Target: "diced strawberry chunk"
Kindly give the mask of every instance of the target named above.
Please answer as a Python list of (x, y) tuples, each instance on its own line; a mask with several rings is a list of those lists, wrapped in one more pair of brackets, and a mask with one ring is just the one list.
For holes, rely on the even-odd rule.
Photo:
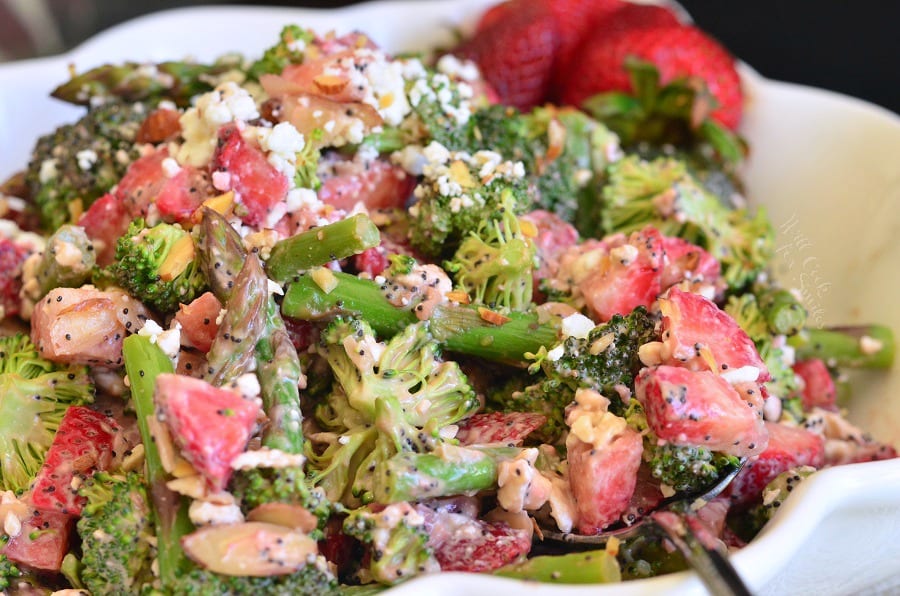
[(546, 416), (535, 413), (513, 412), (477, 413), (461, 423), (456, 437), (462, 445), (501, 443), (511, 445), (521, 445), (527, 436), (545, 424), (547, 420)]
[(671, 288), (666, 297), (659, 300), (659, 306), (662, 313), (662, 336), (665, 349), (664, 363), (676, 366), (682, 366), (696, 370), (714, 370), (720, 374), (747, 368), (748, 374), (757, 371), (755, 379), (740, 379), (764, 382), (770, 379), (770, 375), (753, 342), (734, 320), (710, 300), (700, 295)]
[(94, 201), (91, 205), (81, 216), (78, 221), (78, 225), (83, 227), (88, 237), (92, 240), (96, 253), (97, 264), (101, 266), (108, 265), (114, 261), (117, 239), (126, 232), (132, 219), (124, 203), (118, 196), (109, 193)]
[(369, 248), (358, 254), (353, 257), (353, 264), (358, 273), (365, 273), (373, 277), (381, 274), (389, 265), (389, 261), (385, 252), (382, 246), (378, 246)]
[(426, 516), (426, 525), (430, 527), (429, 534), (429, 546), (433, 548), (435, 557), (443, 572), (458, 571), (477, 573), (489, 572), (523, 558), (531, 548), (531, 536), (529, 532), (509, 527), (505, 524), (488, 522), (477, 519), (472, 519), (460, 514), (441, 512), (435, 512)]
[(726, 494), (730, 496), (732, 503), (739, 505), (746, 505), (759, 499), (765, 486), (779, 474), (792, 468), (803, 465), (821, 468), (825, 462), (824, 440), (822, 436), (798, 427), (793, 427), (773, 422), (765, 422), (769, 438), (767, 448), (756, 458), (750, 460), (728, 487)]
[(804, 410), (808, 410), (814, 407), (819, 407), (831, 410), (836, 410), (836, 390), (834, 382), (825, 364), (821, 359), (814, 358), (797, 362), (793, 366), (793, 370), (803, 381), (801, 397)]
[(40, 509), (58, 511), (65, 514), (79, 515), (86, 500), (77, 494), (76, 487), (81, 484), (75, 478), (87, 478), (96, 470), (107, 469), (113, 455), (113, 446), (116, 435), (120, 429), (115, 420), (99, 412), (83, 406), (72, 406), (67, 409), (47, 454), (43, 465), (32, 485), (30, 496), (31, 504)]
[(206, 198), (214, 193), (207, 171), (185, 165), (181, 167), (175, 175), (170, 177), (160, 191), (156, 199), (156, 206), (161, 217), (167, 222), (187, 222)]
[(672, 237), (664, 236), (662, 240), (663, 247), (666, 254), (666, 260), (662, 276), (661, 283), (663, 290), (683, 281), (702, 281), (715, 286), (720, 282), (720, 263), (709, 253), (702, 248), (679, 237)]
[(34, 509), (29, 517), (23, 521), (20, 533), (14, 537), (3, 547), (2, 551), (14, 564), (40, 572), (59, 572), (63, 559), (69, 548), (69, 538), (74, 520), (72, 516), (55, 511)]
[(245, 399), (235, 392), (215, 387), (202, 380), (173, 374), (160, 374), (156, 381), (155, 399), (169, 427), (174, 441), (181, 449), (183, 454), (204, 477), (212, 490), (217, 491), (224, 489), (231, 475), (230, 463), (239, 454), (244, 451), (254, 428), (260, 405), (254, 400)]
[(402, 169), (383, 160), (377, 159), (365, 165), (353, 160), (338, 160), (331, 164), (336, 176), (324, 179), (317, 195), (321, 201), (337, 208), (349, 211), (358, 203), (362, 203), (367, 209), (401, 208), (410, 196), (416, 184), (416, 179), (408, 174)]
[(320, 328), (313, 322), (285, 317), (285, 326), (292, 344), (299, 353), (304, 353), (311, 346), (318, 343), (320, 334)]
[(577, 244), (579, 235), (575, 227), (563, 220), (553, 212), (542, 210), (536, 210), (523, 215), (522, 219), (534, 225), (536, 232), (534, 240), (540, 264), (538, 268), (534, 271), (535, 289), (541, 279), (555, 276), (559, 269), (559, 258), (567, 249)]
[(633, 233), (625, 244), (611, 248), (609, 253), (599, 268), (579, 284), (591, 313), (600, 321), (607, 321), (617, 314), (626, 315), (639, 306), (649, 307), (656, 299), (661, 290), (661, 274), (664, 254), (661, 234), (653, 228), (648, 227), (641, 231)]
[(20, 307), (19, 295), (21, 288), (21, 267), (28, 255), (28, 251), (6, 238), (0, 238), (0, 319), (18, 314)]
[(649, 426), (660, 439), (680, 445), (695, 445), (741, 457), (760, 453), (767, 445), (766, 428), (755, 402), (745, 400), (737, 390), (723, 378), (709, 371), (693, 371), (685, 368), (663, 365), (641, 370), (636, 380), (636, 396), (644, 408)]
[(287, 178), (270, 163), (262, 151), (244, 140), (238, 127), (234, 124), (223, 126), (219, 131), (219, 142), (213, 157), (211, 170), (228, 173), (229, 187), (238, 194), (247, 213), (241, 217), (246, 224), (257, 226), (263, 224), (272, 208), (286, 197), (289, 186)]
[(181, 333), (182, 343), (190, 347), (194, 347), (203, 352), (208, 352), (217, 333), (218, 329), (217, 319), (222, 308), (221, 304), (212, 292), (206, 292), (188, 304), (181, 304), (174, 320), (181, 324)]
[(596, 449), (592, 444), (577, 440), (568, 445), (568, 474), (570, 489), (578, 512), (577, 529), (584, 534), (593, 534), (619, 520), (628, 509), (637, 484), (637, 477), (643, 451), (643, 441), (639, 433), (628, 427), (601, 449)]

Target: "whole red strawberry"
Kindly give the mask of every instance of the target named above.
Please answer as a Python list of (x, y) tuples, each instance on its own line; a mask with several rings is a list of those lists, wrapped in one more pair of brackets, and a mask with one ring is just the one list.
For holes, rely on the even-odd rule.
[(740, 121), (742, 109), (742, 95), (740, 81), (733, 58), (723, 46), (703, 32), (692, 26), (659, 26), (646, 28), (633, 28), (606, 35), (599, 30), (579, 47), (577, 59), (581, 68), (572, 71), (563, 85), (561, 96), (563, 103), (579, 105), (590, 96), (606, 91), (631, 91), (629, 74), (624, 65), (627, 57), (634, 57), (653, 63), (659, 71), (661, 85), (679, 78), (701, 79), (719, 106), (709, 114), (712, 118), (727, 128), (736, 129)]
[(535, 1), (545, 3), (555, 19), (560, 38), (560, 44), (554, 68), (557, 72), (572, 61), (576, 49), (594, 27), (596, 22), (604, 20), (628, 4), (622, 0), (519, 0), (523, 2)]
[(498, 9), (500, 16), (488, 17), (487, 23), (472, 37), (455, 49), (454, 53), (477, 63), (484, 77), (497, 94), (502, 103), (522, 109), (529, 109), (543, 102), (549, 88), (553, 63), (559, 44), (559, 36), (555, 18), (544, 3), (527, 0), (513, 1), (514, 9)]

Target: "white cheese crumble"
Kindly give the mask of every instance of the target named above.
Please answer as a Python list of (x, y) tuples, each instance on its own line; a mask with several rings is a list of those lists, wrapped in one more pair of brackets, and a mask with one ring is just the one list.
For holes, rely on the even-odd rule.
[(586, 339), (595, 325), (593, 321), (588, 317), (580, 313), (575, 313), (562, 319), (561, 324), (561, 331), (564, 338), (571, 337), (579, 339)]
[(720, 376), (727, 381), (732, 384), (748, 382), (754, 382), (759, 377), (760, 369), (756, 367), (747, 365), (739, 368), (726, 370), (721, 372)]
[(159, 346), (160, 348), (173, 363), (177, 363), (180, 347), (180, 340), (181, 324), (175, 321), (172, 328), (165, 330), (154, 320), (148, 318), (144, 324), (138, 332), (138, 335), (149, 338), (150, 342)]
[(233, 459), (230, 464), (233, 469), (238, 470), (246, 470), (258, 468), (275, 468), (300, 467), (305, 464), (306, 458), (301, 454), (291, 454), (280, 450), (263, 447), (259, 449), (246, 451), (240, 454)]
[(215, 150), (218, 128), (224, 124), (235, 121), (241, 123), (260, 117), (256, 104), (249, 92), (233, 82), (224, 82), (212, 91), (198, 97), (195, 106), (186, 110), (179, 120), (185, 142), (178, 150), (176, 158), (180, 164), (201, 167), (209, 162)]
[(238, 504), (219, 504), (198, 500), (193, 500), (189, 507), (189, 519), (197, 526), (216, 524), (240, 523), (244, 521), (244, 517)]
[(93, 150), (87, 149), (88, 150), (83, 150), (76, 153), (76, 158), (79, 168), (84, 171), (90, 171), (96, 163), (98, 159), (97, 153)]
[(498, 468), (498, 487), (497, 496), (498, 502), (503, 509), (510, 512), (518, 512), (526, 510), (536, 510), (543, 506), (550, 497), (551, 489), (551, 481), (540, 474), (534, 465), (539, 452), (536, 448), (523, 449), (513, 460), (499, 462)]

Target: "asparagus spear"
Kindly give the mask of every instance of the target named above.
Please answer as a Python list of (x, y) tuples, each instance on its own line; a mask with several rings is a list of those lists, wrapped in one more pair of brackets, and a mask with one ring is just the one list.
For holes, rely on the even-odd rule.
[(336, 222), (295, 235), (276, 243), (267, 262), (266, 269), (271, 278), (282, 283), (296, 277), (303, 271), (340, 259), (354, 255), (379, 244), (380, 236), (378, 229), (367, 215), (360, 213)]
[[(509, 313), (507, 323), (495, 324), (487, 321), (477, 307), (445, 304), (436, 306), (430, 320), (432, 334), (449, 350), (493, 360), (508, 361), (523, 361), (526, 353), (535, 353), (543, 346), (551, 346), (558, 341), (556, 328), (552, 325), (539, 323), (536, 315), (525, 313)], [(418, 320), (412, 311), (394, 306), (388, 301), (374, 282), (343, 273), (333, 273), (337, 284), (327, 293), (309, 276), (302, 276), (288, 286), (282, 306), (284, 315), (307, 320), (324, 320), (340, 314), (360, 316), (366, 320), (377, 334), (388, 338)]]
[(74, 76), (68, 81), (57, 87), (52, 93), (53, 97), (77, 105), (90, 105), (93, 97), (117, 97), (129, 103), (149, 99), (169, 99), (183, 107), (189, 105), (191, 97), (212, 90), (211, 80), (218, 76), (241, 67), (240, 60), (232, 56), (222, 58), (210, 65), (187, 62), (169, 61), (157, 64), (129, 62), (103, 65)]
[(148, 482), (153, 505), (157, 542), (159, 576), (164, 586), (173, 586), (176, 576), (189, 564), (179, 544), (181, 537), (191, 532), (194, 528), (188, 516), (188, 508), (186, 500), (166, 487), (168, 478), (162, 464), (155, 440), (149, 429), (148, 418), (155, 416), (154, 394), (156, 377), (162, 373), (173, 373), (172, 363), (161, 350), (147, 338), (139, 335), (131, 335), (123, 341), (123, 351), (125, 367), (130, 384), (132, 399), (144, 448)]
[(806, 325), (807, 313), (796, 297), (787, 290), (776, 288), (767, 288), (756, 294), (758, 303), (769, 328), (772, 333), (778, 335), (794, 335)]
[(535, 557), (497, 569), (493, 574), (505, 577), (549, 583), (564, 584), (591, 584), (621, 582), (621, 572), (616, 557), (604, 549), (563, 555), (548, 555)]
[(246, 251), (238, 234), (221, 214), (208, 207), (204, 207), (202, 213), (202, 225), (199, 245), (203, 265), (211, 289), (221, 303), (226, 304), (234, 286), (236, 277), (241, 270), (246, 257)]
[(885, 325), (869, 325), (821, 328), (808, 328), (789, 338), (788, 343), (795, 348), (797, 359), (820, 358), (831, 366), (858, 368), (890, 368), (894, 360), (895, 342), (892, 329)]

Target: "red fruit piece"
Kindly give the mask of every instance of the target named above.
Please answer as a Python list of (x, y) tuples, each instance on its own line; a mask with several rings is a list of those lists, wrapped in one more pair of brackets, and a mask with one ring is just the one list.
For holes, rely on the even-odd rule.
[(490, 6), (480, 17), (475, 29), (476, 35), (504, 20), (512, 16), (515, 6), (518, 3), (511, 0)]
[(825, 364), (821, 359), (814, 358), (797, 362), (793, 366), (793, 371), (802, 378), (803, 382), (801, 397), (804, 410), (808, 410), (814, 407), (819, 407), (830, 410), (836, 410), (836, 390), (834, 382)]
[(656, 229), (649, 227), (631, 235), (626, 243), (613, 247), (598, 269), (581, 282), (579, 286), (585, 298), (586, 303), (594, 318), (600, 321), (607, 321), (617, 314), (626, 315), (639, 306), (649, 307), (657, 298), (661, 290), (661, 274), (664, 254), (661, 235)]
[(72, 406), (67, 409), (47, 454), (43, 465), (31, 487), (30, 501), (37, 509), (57, 511), (64, 514), (79, 515), (87, 500), (77, 494), (76, 487), (81, 484), (75, 478), (87, 478), (96, 470), (107, 469), (113, 455), (113, 442), (120, 429), (115, 420), (99, 412), (83, 406)]
[(555, 19), (551, 11), (542, 2), (517, 2), (514, 9), (505, 19), (499, 20), (461, 44), (453, 53), (476, 62), (485, 78), (504, 104), (526, 110), (544, 101), (549, 88), (554, 60), (560, 42)]
[(82, 214), (77, 223), (84, 228), (87, 235), (95, 246), (97, 265), (106, 267), (114, 261), (117, 239), (126, 232), (131, 221), (131, 217), (122, 200), (113, 194), (106, 194), (97, 200)]
[(578, 440), (567, 443), (569, 485), (578, 513), (577, 527), (580, 533), (593, 534), (619, 520), (628, 509), (635, 490), (643, 449), (642, 436), (632, 429), (627, 427), (601, 449), (595, 449), (592, 444)]
[(571, 73), (584, 66), (578, 55), (578, 49), (581, 44), (597, 27), (599, 23), (606, 22), (612, 14), (616, 14), (628, 3), (621, 0), (544, 0), (555, 20), (560, 39), (559, 46), (553, 68), (553, 84), (549, 92), (552, 97), (557, 97), (560, 86)]
[(285, 317), (284, 322), (291, 342), (299, 353), (304, 353), (313, 345), (318, 344), (320, 333), (320, 328), (313, 322)]
[(175, 320), (181, 324), (181, 332), (182, 344), (190, 347), (194, 347), (203, 352), (208, 352), (217, 333), (218, 329), (217, 319), (222, 308), (221, 302), (210, 292), (206, 292), (188, 304), (181, 304), (178, 311), (175, 315)]
[(479, 413), (460, 423), (460, 427), (456, 437), (462, 445), (501, 443), (513, 446), (521, 444), (527, 436), (545, 424), (547, 419), (545, 415), (534, 413), (510, 412)]
[(244, 451), (254, 428), (260, 405), (254, 400), (246, 399), (234, 392), (215, 387), (202, 380), (173, 374), (160, 374), (156, 381), (155, 399), (171, 432), (173, 440), (181, 449), (182, 453), (205, 478), (212, 491), (219, 491), (224, 489), (232, 473), (230, 463), (236, 456)]
[(353, 265), (358, 273), (365, 273), (373, 277), (379, 275), (389, 266), (389, 262), (385, 252), (382, 246), (378, 246), (369, 248), (358, 254), (353, 257)]
[(21, 290), (21, 267), (29, 253), (22, 247), (5, 238), (0, 238), (0, 319), (18, 314), (20, 309), (20, 301), (19, 294)]
[(712, 255), (702, 248), (678, 237), (669, 237), (663, 236), (663, 243), (666, 259), (661, 281), (662, 288), (666, 289), (685, 280), (692, 281), (701, 281), (716, 286), (720, 285), (720, 263)]
[(606, 10), (592, 15), (591, 30), (594, 35), (600, 35), (609, 36), (618, 32), (641, 28), (664, 27), (676, 27), (681, 25), (677, 15), (668, 8), (664, 6), (649, 4), (638, 4), (631, 2), (609, 3)]
[[(741, 381), (765, 382), (770, 379), (770, 375), (753, 342), (734, 320), (714, 303), (701, 295), (682, 291), (674, 287), (668, 291), (666, 298), (659, 298), (659, 306), (663, 316), (661, 329), (664, 346), (663, 359), (665, 364), (688, 367), (693, 370), (713, 370), (718, 373), (734, 372), (745, 367), (754, 367), (758, 372), (755, 378), (740, 377)], [(749, 376), (754, 370), (748, 368), (743, 371)]]
[(34, 509), (29, 517), (23, 521), (20, 533), (11, 539), (2, 549), (2, 553), (11, 561), (22, 567), (40, 572), (59, 572), (63, 559), (69, 548), (69, 538), (74, 520), (72, 516), (55, 511)]
[(821, 468), (825, 462), (824, 439), (819, 435), (798, 427), (792, 427), (772, 422), (765, 422), (769, 438), (767, 448), (756, 458), (750, 460), (732, 482), (726, 492), (733, 504), (744, 505), (757, 501), (766, 485), (779, 474), (792, 468), (803, 465)]
[(350, 210), (359, 202), (369, 209), (377, 209), (398, 208), (403, 206), (415, 187), (416, 179), (398, 167), (380, 159), (364, 164), (351, 160), (340, 160), (333, 163), (332, 168), (336, 175), (323, 180), (317, 196), (323, 202), (340, 209)]
[(186, 221), (207, 197), (212, 194), (212, 187), (206, 172), (190, 166), (180, 166), (169, 155), (167, 149), (161, 148), (134, 161), (129, 167), (117, 186), (114, 194), (123, 203), (125, 210), (131, 218), (147, 216), (150, 206), (155, 204), (161, 217), (167, 222)]
[(523, 557), (531, 550), (531, 532), (512, 528), (502, 523), (494, 523), (468, 518), (460, 514), (435, 512), (434, 516), (426, 515), (426, 525), (430, 526), (429, 533), (429, 546), (433, 548), (435, 557), (443, 572), (458, 571), (477, 573), (489, 572), (516, 561)]
[(536, 247), (540, 265), (534, 272), (535, 290), (541, 279), (555, 276), (559, 269), (559, 258), (567, 249), (577, 244), (579, 235), (576, 228), (552, 212), (543, 210), (536, 210), (523, 215), (522, 219), (534, 225), (536, 234), (533, 240)]
[(288, 191), (289, 185), (287, 178), (268, 162), (262, 151), (244, 140), (238, 127), (232, 124), (223, 126), (219, 131), (219, 141), (213, 157), (211, 167), (212, 171), (225, 172), (229, 175), (229, 188), (237, 192), (246, 212), (241, 218), (246, 224), (258, 226), (264, 223), (273, 206), (284, 199)]
[(657, 367), (642, 369), (635, 382), (636, 396), (644, 408), (649, 426), (660, 439), (680, 445), (695, 445), (741, 457), (758, 454), (766, 447), (767, 435), (760, 413), (753, 402), (745, 401), (737, 390), (723, 378), (709, 371), (694, 371), (683, 368), (664, 365)]
[(736, 129), (740, 122), (743, 102), (740, 80), (733, 58), (723, 46), (700, 30), (692, 26), (634, 28), (608, 35), (599, 32), (585, 41), (578, 51), (578, 62), (591, 67), (572, 72), (564, 84), (561, 97), (564, 103), (578, 105), (591, 96), (606, 91), (632, 91), (628, 73), (624, 66), (627, 57), (635, 57), (655, 64), (660, 74), (660, 84), (664, 85), (676, 79), (695, 78), (703, 81), (719, 106), (709, 115), (728, 129)]

